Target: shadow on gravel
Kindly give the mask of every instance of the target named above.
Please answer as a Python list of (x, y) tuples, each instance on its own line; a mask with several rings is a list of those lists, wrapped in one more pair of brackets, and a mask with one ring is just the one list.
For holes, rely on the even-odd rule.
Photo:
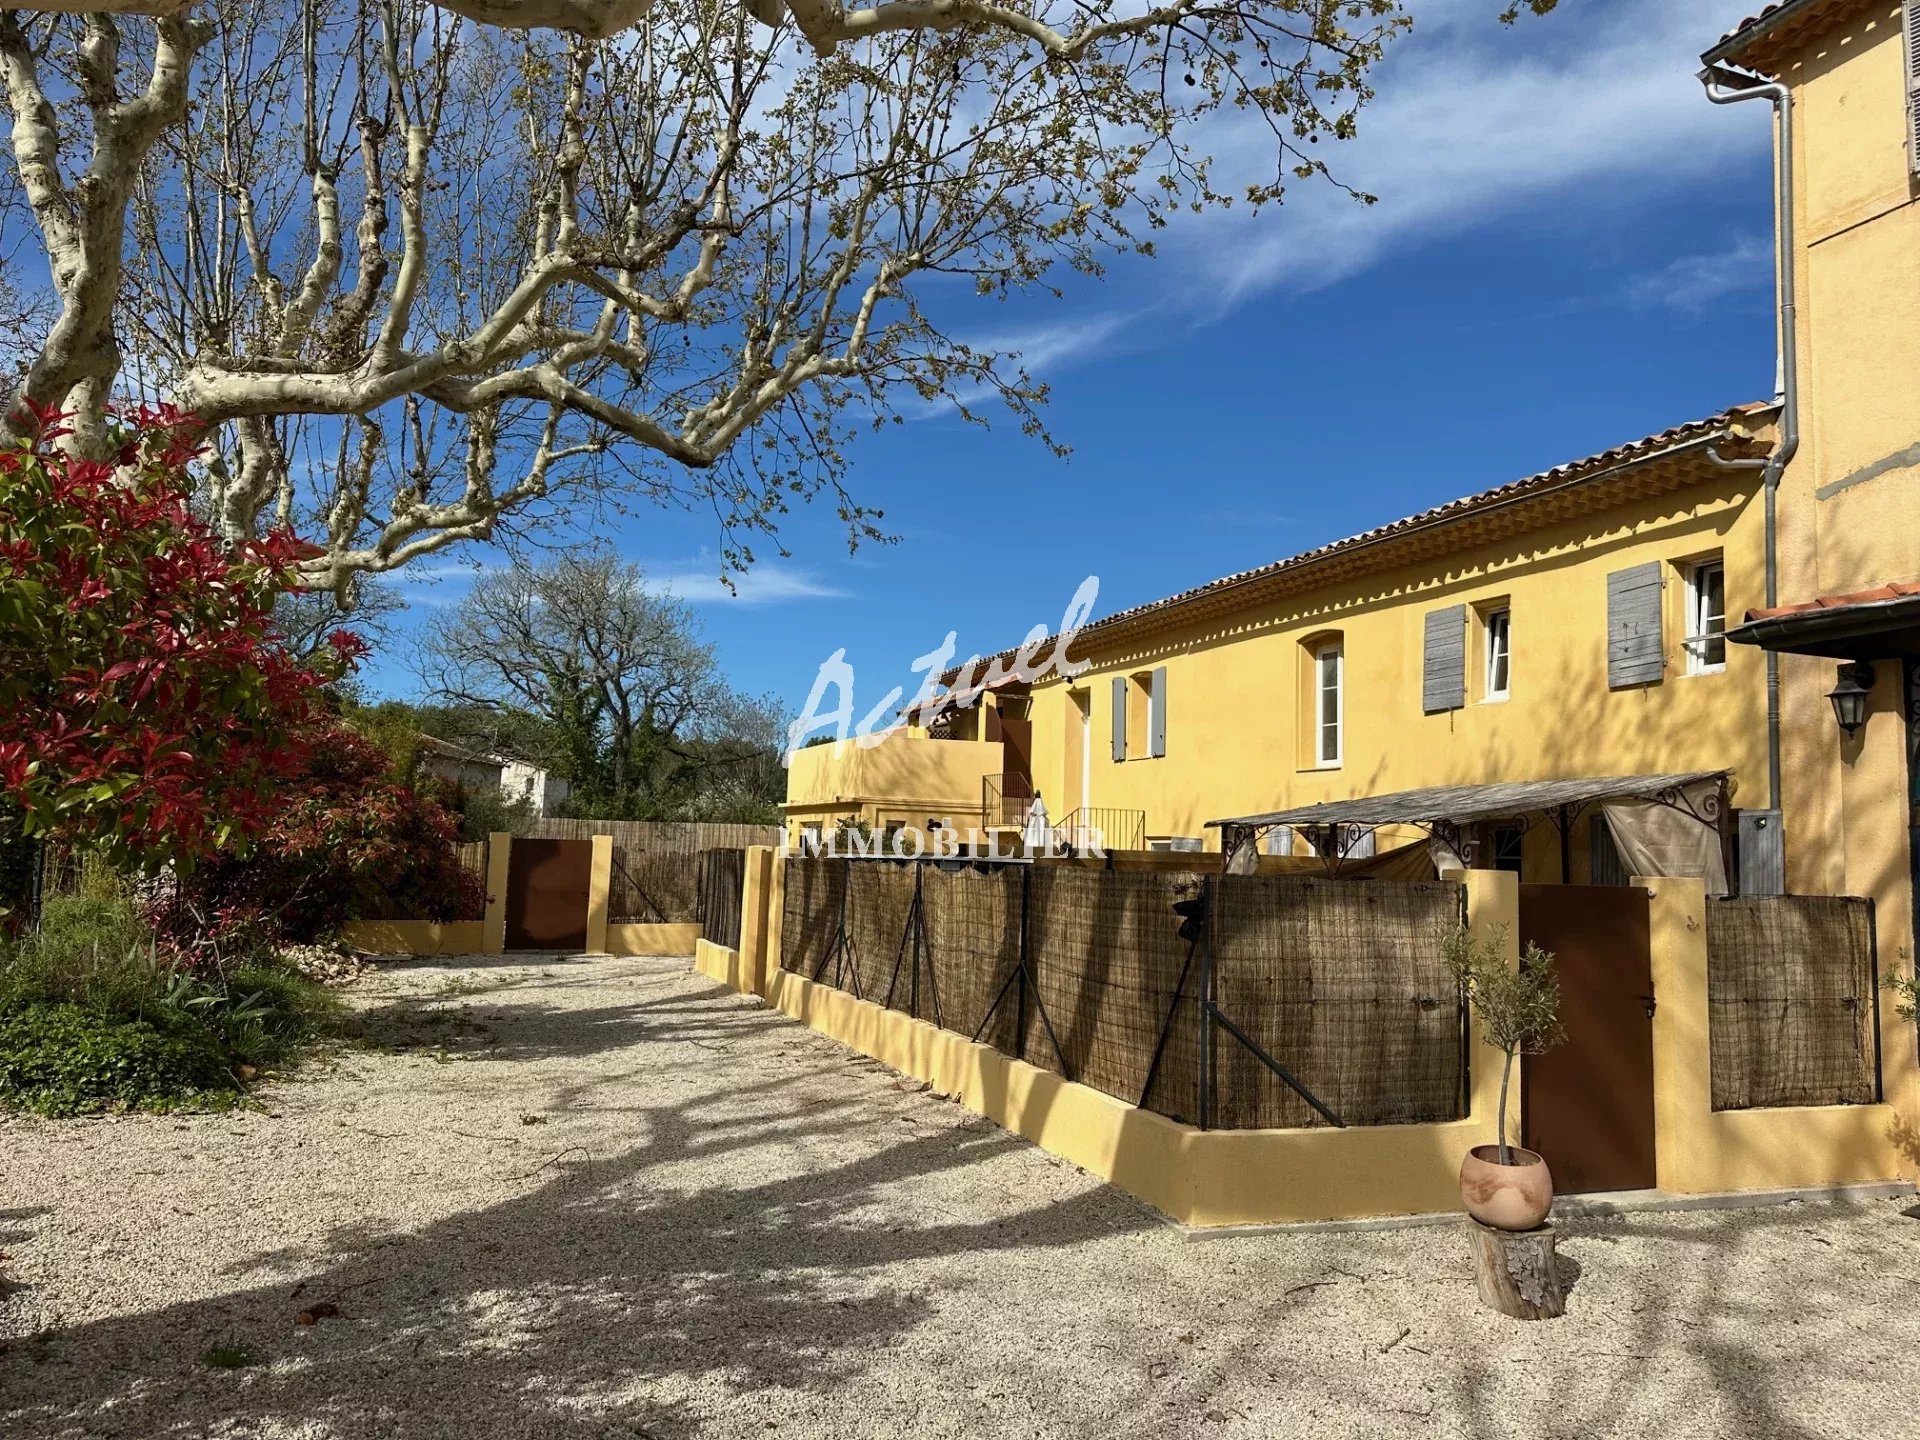
[[(491, 1434), (677, 1436), (714, 1422), (682, 1408), (691, 1381), (717, 1374), (729, 1391), (827, 1392), (858, 1383), (870, 1363), (925, 1321), (936, 1304), (932, 1286), (877, 1280), (875, 1267), (992, 1251), (1061, 1247), (1158, 1223), (1121, 1195), (1097, 1189), (983, 1222), (888, 1224), (883, 1189), (986, 1161), (1025, 1143), (986, 1125), (942, 1123), (846, 1162), (759, 1184), (664, 1192), (649, 1171), (730, 1151), (847, 1133), (858, 1099), (738, 1109), (742, 1095), (772, 1096), (821, 1069), (808, 1063), (804, 1072), (666, 1107), (636, 1096), (637, 1133), (649, 1142), (612, 1158), (525, 1152), (527, 1194), (400, 1234), (381, 1222), (333, 1233), (320, 1243), (338, 1260), (300, 1285), (263, 1286), (58, 1332), (46, 1346), (0, 1353), (0, 1402), (16, 1434), (132, 1436), (288, 1433), (423, 1440)], [(680, 999), (587, 1013), (593, 1048), (752, 1033), (785, 1024), (773, 1016)], [(502, 1055), (575, 1053), (547, 1031), (541, 1009), (516, 1007)], [(256, 1365), (214, 1370), (202, 1360), (214, 1345), (251, 1351)]]
[[(721, 1009), (679, 996), (648, 998), (618, 1005), (589, 1008), (524, 1002), (516, 997), (513, 985), (476, 990), (453, 990), (394, 1001), (356, 1014), (347, 1037), (390, 1052), (442, 1049), (466, 1059), (515, 1061), (584, 1057), (639, 1045), (678, 1042), (719, 1047), (756, 1035), (792, 1028), (792, 1022), (777, 1012), (763, 1009)], [(542, 989), (557, 988), (554, 981), (542, 981)]]

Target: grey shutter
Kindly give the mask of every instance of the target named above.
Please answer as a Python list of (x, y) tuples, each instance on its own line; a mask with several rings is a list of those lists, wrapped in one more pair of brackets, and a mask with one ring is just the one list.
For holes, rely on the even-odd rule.
[(1345, 853), (1346, 859), (1361, 859), (1375, 857), (1377, 848), (1376, 831), (1371, 828), (1364, 828), (1357, 825), (1349, 827), (1348, 846)]
[(1920, 0), (1906, 0), (1903, 9), (1907, 131), (1910, 171), (1920, 176)]
[(1665, 663), (1662, 627), (1662, 566), (1657, 560), (1607, 575), (1608, 685), (1615, 689), (1661, 681)]
[(1111, 683), (1112, 705), (1112, 759), (1117, 762), (1126, 760), (1127, 681), (1125, 677), (1115, 677)]
[(1154, 757), (1163, 757), (1166, 752), (1166, 688), (1167, 672), (1165, 667), (1158, 667), (1151, 672), (1151, 684), (1149, 700), (1149, 754)]
[(1267, 833), (1267, 854), (1277, 856), (1290, 856), (1293, 851), (1293, 830), (1291, 826), (1273, 826)]
[(1466, 606), (1458, 605), (1426, 613), (1425, 622), (1423, 689), (1423, 711), (1428, 714), (1462, 708), (1465, 703), (1465, 660)]
[(1742, 810), (1737, 813), (1738, 867), (1739, 894), (1746, 896), (1771, 896), (1784, 894), (1784, 859), (1781, 814), (1776, 810)]

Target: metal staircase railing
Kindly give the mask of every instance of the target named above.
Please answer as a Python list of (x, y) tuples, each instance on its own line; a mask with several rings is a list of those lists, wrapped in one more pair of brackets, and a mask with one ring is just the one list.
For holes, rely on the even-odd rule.
[(1011, 772), (983, 777), (982, 823), (988, 827), (1018, 827), (1023, 824), (1035, 798), (1031, 777)]
[(1145, 810), (1111, 807), (1080, 807), (1061, 819), (1053, 828), (1055, 843), (1078, 852), (1090, 850), (1143, 850), (1145, 846)]

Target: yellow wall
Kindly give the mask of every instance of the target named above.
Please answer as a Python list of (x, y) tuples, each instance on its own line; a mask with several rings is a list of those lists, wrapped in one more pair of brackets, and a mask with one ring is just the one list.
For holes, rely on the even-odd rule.
[(697, 922), (633, 923), (614, 922), (607, 924), (605, 952), (615, 955), (653, 955), (672, 956), (692, 954), (701, 939), (702, 926)]
[(1634, 879), (1651, 892), (1649, 915), (1653, 989), (1659, 1000), (1653, 1022), (1657, 1183), (1661, 1190), (1680, 1194), (1823, 1187), (1914, 1178), (1920, 1157), (1913, 1132), (1890, 1104), (1790, 1107), (1718, 1112), (1712, 1109), (1708, 1009), (1705, 883), (1697, 879)]
[(1003, 772), (1003, 746), (997, 741), (930, 739), (921, 731), (899, 730), (870, 748), (851, 740), (803, 748), (792, 755), (788, 778), (786, 811), (790, 839), (798, 839), (802, 825), (817, 824), (829, 832), (841, 819), (859, 818), (878, 829), (896, 823), (919, 829), (931, 816), (952, 817), (966, 825), (980, 817), (984, 781)]
[(420, 920), (391, 920), (387, 921), (352, 921), (343, 926), (342, 937), (348, 944), (370, 953), (390, 955), (446, 955), (482, 953), (484, 924), (478, 921), (435, 922)]
[[(1204, 829), (1207, 820), (1428, 785), (1731, 768), (1739, 805), (1765, 805), (1763, 666), (1757, 654), (1736, 647), (1723, 674), (1688, 675), (1680, 640), (1685, 631), (1681, 561), (1721, 551), (1727, 567), (1729, 609), (1758, 603), (1762, 584), (1759, 513), (1750, 472), (1721, 472), (1684, 490), (1427, 563), (1344, 582), (1216, 619), (1183, 625), (1124, 648), (1077, 647), (1093, 667), (1073, 685), (1088, 692), (1092, 708), (1091, 805), (1144, 810), (1147, 835), (1219, 836)], [(1664, 631), (1670, 668), (1658, 684), (1610, 692), (1607, 685), (1606, 576), (1650, 559), (1668, 565)], [(1112, 677), (1150, 666), (1167, 668), (1166, 755), (1115, 762), (1111, 757)], [(1307, 644), (1337, 630), (1345, 647), (1345, 754), (1338, 768), (1314, 769), (1307, 723)], [(1422, 713), (1424, 625), (1428, 611), (1463, 603), (1469, 606), (1468, 705), (1432, 716)], [(1051, 681), (1034, 692), (1036, 780), (1046, 794), (1068, 793), (1081, 762), (1066, 740), (1074, 731), (1068, 685)], [(1498, 598), (1511, 603), (1512, 669), (1510, 699), (1482, 702), (1478, 607)], [(1534, 846), (1529, 859), (1556, 865), (1551, 846)]]
[[(1862, 0), (1813, 37), (1780, 71), (1795, 95), (1797, 184), (1795, 207), (1803, 444), (1781, 487), (1780, 601), (1787, 604), (1920, 578), (1920, 368), (1910, 363), (1920, 325), (1920, 191), (1909, 171), (1900, 6), (1892, 0)], [(1914, 953), (1908, 831), (1909, 782), (1900, 665), (1880, 663), (1870, 723), (1854, 741), (1842, 740), (1824, 695), (1834, 684), (1836, 661), (1789, 656), (1782, 659), (1785, 835), (1789, 889), (1870, 896), (1875, 902), (1881, 967), (1910, 969)], [(1888, 1098), (1920, 1124), (1920, 1076), (1915, 1076), (1913, 1031), (1884, 1008)]]
[[(1468, 1118), (1444, 1124), (1286, 1130), (1200, 1131), (999, 1053), (981, 1044), (777, 967), (783, 866), (760, 848), (771, 869), (743, 900), (741, 951), (699, 942), (695, 970), (742, 993), (757, 993), (797, 1020), (930, 1085), (987, 1118), (1131, 1193), (1181, 1223), (1204, 1227), (1446, 1212), (1458, 1208), (1458, 1166), (1467, 1149), (1493, 1141), (1502, 1057), (1474, 1030)], [(1681, 1194), (1831, 1187), (1914, 1178), (1920, 1157), (1914, 1134), (1891, 1106), (1816, 1107), (1716, 1113), (1711, 1106), (1703, 881), (1635, 879), (1649, 889), (1653, 979), (1661, 1001), (1653, 1027), (1659, 1188)], [(1508, 872), (1466, 872), (1468, 918), (1478, 936), (1502, 938), (1509, 964), (1517, 964), (1519, 880)], [(1509, 1121), (1519, 1124), (1521, 1076), (1516, 1074)]]

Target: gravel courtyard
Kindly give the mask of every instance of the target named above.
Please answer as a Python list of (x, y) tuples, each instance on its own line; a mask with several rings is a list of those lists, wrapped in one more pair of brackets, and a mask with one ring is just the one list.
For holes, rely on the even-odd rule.
[(1564, 1321), (1519, 1325), (1478, 1308), (1460, 1235), (1449, 1228), (1186, 1240), (1119, 1193), (768, 1010), (709, 985), (673, 959), (407, 962), (349, 990), (377, 1044), (266, 1091), (260, 1112), (56, 1123), (0, 1120), (0, 1436), (626, 1437), (647, 1436), (1911, 1435), (1920, 1419), (1920, 1225), (1898, 1201), (1578, 1222), (1561, 1247), (1582, 1271)]

